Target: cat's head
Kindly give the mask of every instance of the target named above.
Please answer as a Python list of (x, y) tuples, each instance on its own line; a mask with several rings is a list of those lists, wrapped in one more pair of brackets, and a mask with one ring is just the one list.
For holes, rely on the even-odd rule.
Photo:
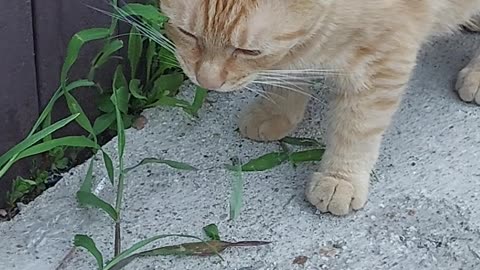
[(177, 57), (184, 71), (193, 82), (208, 89), (226, 92), (242, 88), (253, 81), (260, 72), (280, 66), (288, 61), (292, 53), (292, 49), (300, 44), (310, 36), (313, 28), (320, 16), (319, 11), (322, 1), (306, 0), (161, 0), (161, 9), (170, 19), (166, 27), (167, 36), (175, 43), (177, 51)]

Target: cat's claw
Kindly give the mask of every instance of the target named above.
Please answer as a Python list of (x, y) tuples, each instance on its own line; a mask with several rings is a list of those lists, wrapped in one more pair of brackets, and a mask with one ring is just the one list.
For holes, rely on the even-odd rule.
[(339, 216), (347, 215), (352, 210), (358, 210), (364, 207), (367, 200), (368, 187), (361, 186), (360, 182), (351, 182), (329, 176), (326, 176), (321, 173), (315, 173), (307, 187), (306, 194), (308, 200), (319, 210), (323, 213), (329, 212), (332, 214)]
[(464, 101), (474, 103), (480, 105), (480, 56), (476, 59), (472, 60), (472, 62), (459, 73), (455, 88), (458, 93), (460, 98)]

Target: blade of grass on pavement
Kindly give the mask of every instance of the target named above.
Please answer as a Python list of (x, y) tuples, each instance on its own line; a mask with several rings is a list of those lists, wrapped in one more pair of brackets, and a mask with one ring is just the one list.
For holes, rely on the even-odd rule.
[(326, 151), (323, 149), (313, 149), (309, 150), (301, 151), (290, 154), (289, 160), (294, 164), (296, 164), (306, 162), (321, 161), (324, 153)]
[(199, 87), (197, 87), (195, 97), (190, 109), (192, 115), (196, 117), (198, 117), (198, 113), (199, 111), (202, 107), (204, 103), (207, 96), (208, 92), (206, 89)]
[(126, 173), (130, 172), (141, 166), (149, 164), (163, 164), (175, 169), (189, 171), (197, 171), (198, 169), (186, 163), (175, 161), (163, 159), (151, 158), (146, 158), (141, 161), (141, 162), (134, 166), (129, 168), (127, 168), (123, 171)]
[(77, 192), (77, 199), (79, 203), (83, 206), (88, 206), (103, 210), (103, 211), (111, 217), (114, 221), (118, 220), (118, 216), (119, 216), (116, 210), (108, 203), (101, 199), (90, 191), (86, 192), (81, 190)]
[[(178, 234), (164, 234), (166, 235), (161, 235), (155, 236), (139, 242), (135, 244), (131, 247), (128, 249), (124, 251), (107, 263), (103, 270), (118, 270), (122, 268), (116, 268), (115, 266), (120, 263), (121, 263), (121, 261), (133, 256), (136, 251), (146, 246), (151, 243), (156, 241), (160, 239), (167, 238), (175, 237), (195, 239), (201, 241), (203, 240), (199, 238), (194, 236)], [(124, 266), (123, 264), (122, 267)]]
[(232, 165), (234, 169), (232, 172), (233, 177), (232, 190), (230, 201), (230, 219), (235, 220), (239, 216), (241, 209), (243, 205), (243, 196), (244, 182), (242, 172), (242, 168), (240, 160), (237, 158), (232, 158)]
[(99, 270), (102, 270), (104, 262), (103, 261), (103, 256), (96, 246), (95, 241), (94, 243), (93, 239), (86, 235), (75, 235), (74, 240), (74, 245), (77, 247), (81, 247), (86, 249), (90, 254), (94, 256), (97, 262), (97, 266)]
[(113, 162), (110, 156), (106, 152), (102, 150), (102, 153), (104, 161), (105, 168), (106, 168), (109, 179), (112, 185), (114, 185), (115, 174), (114, 169)]
[(217, 225), (213, 224), (212, 224), (205, 226), (203, 229), (206, 235), (212, 240), (216, 240), (220, 241), (221, 240), (220, 238), (219, 231)]
[[(250, 161), (245, 164), (241, 166), (242, 172), (256, 172), (269, 170), (274, 168), (284, 163), (289, 158), (289, 154), (285, 152), (274, 152), (272, 153), (266, 154)], [(230, 166), (225, 166), (230, 170), (234, 170), (234, 167)]]
[(87, 173), (80, 189), (80, 191), (87, 192), (91, 192), (93, 183), (93, 171), (94, 159), (92, 158), (89, 164), (89, 166), (87, 170)]

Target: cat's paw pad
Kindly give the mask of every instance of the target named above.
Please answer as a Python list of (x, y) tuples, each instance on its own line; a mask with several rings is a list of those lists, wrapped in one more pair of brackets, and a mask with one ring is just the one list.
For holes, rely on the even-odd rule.
[(459, 73), (456, 84), (455, 88), (459, 95), (462, 100), (466, 102), (471, 102), (480, 105), (480, 59), (479, 63), (475, 65), (470, 65), (465, 68)]
[(261, 103), (255, 104), (242, 114), (239, 123), (239, 130), (242, 135), (248, 138), (259, 141), (274, 141), (279, 140), (287, 136), (296, 126), (286, 115), (278, 111), (272, 106), (261, 105)]
[(367, 200), (368, 186), (364, 187), (361, 183), (365, 182), (351, 182), (329, 176), (326, 176), (320, 173), (315, 173), (312, 178), (307, 188), (306, 193), (307, 199), (323, 213), (329, 212), (335, 215), (340, 216), (347, 215), (351, 209), (356, 210), (362, 209)]

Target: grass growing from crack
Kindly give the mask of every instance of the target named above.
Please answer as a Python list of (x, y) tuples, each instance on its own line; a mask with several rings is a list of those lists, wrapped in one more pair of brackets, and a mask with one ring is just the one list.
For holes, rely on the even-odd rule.
[[(197, 116), (199, 110), (202, 106), (207, 94), (205, 89), (197, 88), (193, 102), (176, 98), (180, 88), (186, 78), (180, 69), (178, 64), (170, 51), (166, 50), (154, 40), (144, 36), (134, 27), (130, 31), (127, 44), (116, 35), (118, 18), (113, 17), (110, 28), (95, 28), (82, 30), (74, 35), (68, 45), (66, 58), (61, 70), (59, 87), (39, 117), (25, 140), (0, 156), (0, 179), (4, 176), (13, 164), (24, 158), (46, 153), (52, 154), (58, 157), (53, 163), (62, 166), (61, 162), (66, 162), (65, 157), (57, 155), (60, 148), (64, 153), (67, 148), (91, 149), (93, 152), (102, 151), (106, 166), (111, 173), (112, 162), (109, 155), (102, 150), (98, 142), (98, 136), (106, 132), (116, 133), (119, 126), (116, 108), (112, 97), (115, 89), (116, 101), (123, 127), (129, 128), (137, 115), (146, 108), (158, 106), (167, 106), (180, 108), (193, 118)], [(122, 10), (125, 17), (132, 13), (146, 24), (151, 24), (157, 31), (161, 31), (167, 18), (161, 14), (154, 5), (129, 4), (119, 9), (115, 0), (111, 3), (115, 9)], [(103, 46), (91, 62), (91, 67), (86, 79), (69, 82), (69, 76), (70, 70), (74, 65), (79, 57), (80, 50), (90, 42), (103, 42)], [(75, 91), (86, 88), (98, 91), (99, 95), (97, 107), (102, 114), (91, 123), (74, 95)], [(37, 176), (30, 179), (16, 179), (9, 196), (9, 203), (13, 209), (16, 202), (33, 190), (42, 189), (43, 184)], [(102, 85), (95, 81), (97, 71), (111, 61), (121, 59), (114, 74), (114, 84), (110, 86)], [(52, 135), (56, 132), (74, 121), (87, 132), (89, 136), (72, 136), (54, 139)], [(61, 99), (65, 99), (72, 115), (53, 124), (51, 115), (55, 104)], [(128, 56), (125, 61), (121, 58), (120, 51), (126, 47)], [(109, 175), (111, 181), (114, 175)], [(124, 70), (129, 70), (127, 75)]]
[[(265, 245), (269, 243), (252, 241), (232, 243), (220, 240), (218, 229), (213, 224), (203, 229), (209, 238), (205, 240), (191, 235), (171, 234), (158, 235), (139, 242), (126, 249), (122, 248), (122, 211), (124, 188), (130, 172), (147, 164), (156, 164), (163, 165), (179, 170), (194, 171), (198, 169), (188, 164), (176, 161), (156, 158), (146, 158), (133, 167), (125, 168), (124, 157), (126, 144), (125, 129), (131, 126), (133, 117), (144, 109), (157, 106), (168, 106), (180, 108), (191, 117), (196, 117), (205, 100), (207, 93), (205, 89), (197, 88), (193, 102), (179, 99), (176, 96), (185, 78), (174, 59), (173, 54), (150, 32), (154, 28), (159, 33), (167, 19), (154, 5), (128, 4), (119, 9), (115, 0), (112, 4), (117, 13), (112, 16), (112, 25), (108, 28), (94, 28), (81, 31), (73, 36), (68, 46), (66, 58), (61, 73), (60, 86), (42, 113), (25, 140), (0, 157), (0, 179), (17, 160), (43, 153), (55, 153), (59, 148), (70, 147), (90, 148), (95, 153), (102, 154), (104, 166), (111, 184), (115, 187), (116, 195), (115, 203), (111, 204), (92, 192), (94, 179), (93, 172), (95, 161), (91, 159), (83, 182), (76, 196), (80, 205), (100, 210), (110, 217), (114, 225), (114, 238), (113, 243), (114, 257), (107, 261), (90, 236), (80, 234), (75, 236), (74, 245), (85, 249), (96, 258), (98, 270), (121, 269), (137, 258), (162, 255), (202, 256), (217, 255), (227, 248), (232, 247)], [(269, 170), (288, 162), (295, 166), (300, 163), (320, 160), (323, 154), (324, 148), (317, 140), (302, 138), (286, 138), (281, 143), (281, 151), (267, 154), (243, 164), (237, 159), (233, 159), (233, 164), (225, 167), (233, 173), (233, 180), (230, 204), (230, 220), (236, 220), (240, 214), (243, 203), (243, 173)], [(112, 59), (118, 58), (118, 54), (124, 47), (124, 41), (115, 36), (118, 19), (134, 22), (128, 37), (127, 58), (129, 64), (117, 64), (112, 83), (109, 87), (95, 82), (96, 72)], [(77, 61), (81, 49), (87, 44), (94, 41), (103, 42), (104, 46), (91, 62), (91, 67), (86, 79), (70, 82), (69, 77), (70, 70)], [(79, 88), (93, 88), (100, 92), (98, 107), (102, 113), (92, 124), (73, 94)], [(99, 144), (98, 136), (107, 130), (114, 130), (117, 134), (117, 149), (118, 163), (114, 164), (110, 156)], [(197, 242), (187, 243), (143, 251), (139, 250), (154, 242), (167, 237), (196, 238)], [(72, 136), (54, 139), (52, 135), (57, 131), (74, 121), (87, 132), (88, 136)], [(60, 98), (64, 98), (72, 115), (52, 124), (51, 113), (54, 105)], [(312, 149), (293, 152), (287, 145), (304, 146)], [(20, 187), (26, 190), (39, 183), (25, 180), (21, 183), (31, 185)], [(58, 152), (55, 156), (58, 166), (62, 167), (63, 157)], [(140, 76), (141, 63), (145, 63), (145, 79)]]
[[(243, 242), (235, 243), (220, 241), (218, 234), (214, 234), (211, 225), (208, 230), (210, 240), (205, 241), (192, 235), (168, 234), (154, 236), (139, 242), (126, 249), (122, 248), (122, 209), (125, 184), (129, 172), (146, 164), (160, 164), (181, 170), (196, 170), (191, 166), (182, 162), (148, 157), (132, 168), (124, 168), (124, 157), (126, 144), (125, 131), (132, 123), (132, 116), (144, 109), (157, 106), (167, 106), (180, 108), (192, 117), (196, 117), (205, 100), (207, 93), (206, 89), (198, 88), (192, 103), (175, 97), (186, 78), (176, 63), (171, 50), (165, 50), (165, 43), (159, 43), (158, 36), (144, 35), (146, 26), (160, 33), (167, 19), (154, 5), (128, 4), (119, 9), (115, 0), (111, 4), (119, 16), (113, 16), (110, 28), (95, 28), (82, 30), (74, 35), (68, 44), (67, 53), (60, 75), (60, 86), (40, 116), (25, 140), (0, 157), (0, 179), (14, 163), (24, 158), (54, 151), (60, 147), (70, 147), (91, 148), (95, 154), (102, 154), (104, 166), (111, 184), (115, 189), (115, 203), (111, 204), (92, 192), (94, 179), (93, 173), (95, 159), (91, 159), (83, 182), (76, 196), (80, 205), (104, 212), (114, 223), (114, 236), (113, 243), (114, 257), (107, 261), (91, 236), (79, 234), (74, 237), (74, 246), (84, 248), (95, 257), (99, 270), (120, 269), (132, 260), (138, 257), (161, 255), (217, 255), (226, 248), (237, 246), (254, 246), (266, 244), (265, 242)], [(124, 42), (115, 35), (119, 19), (135, 22), (129, 34), (127, 52), (128, 67), (122, 63), (116, 66), (112, 86), (101, 85), (95, 81), (96, 71), (112, 59), (118, 57), (117, 53), (124, 48)], [(91, 62), (91, 68), (86, 79), (70, 82), (70, 70), (76, 62), (83, 47), (93, 41), (103, 42), (104, 46)], [(80, 88), (95, 88), (101, 95), (98, 107), (102, 113), (92, 124), (72, 92)], [(117, 134), (117, 149), (118, 163), (114, 164), (110, 156), (98, 143), (98, 135), (108, 129), (115, 130)], [(138, 251), (153, 242), (168, 237), (195, 238), (197, 242), (139, 252)], [(52, 134), (74, 121), (87, 132), (88, 136), (72, 136), (54, 139)], [(71, 115), (53, 124), (51, 115), (53, 107), (61, 97), (66, 100)], [(146, 63), (145, 78), (141, 78), (139, 70), (141, 61)], [(25, 181), (21, 182), (34, 186), (33, 182)]]

